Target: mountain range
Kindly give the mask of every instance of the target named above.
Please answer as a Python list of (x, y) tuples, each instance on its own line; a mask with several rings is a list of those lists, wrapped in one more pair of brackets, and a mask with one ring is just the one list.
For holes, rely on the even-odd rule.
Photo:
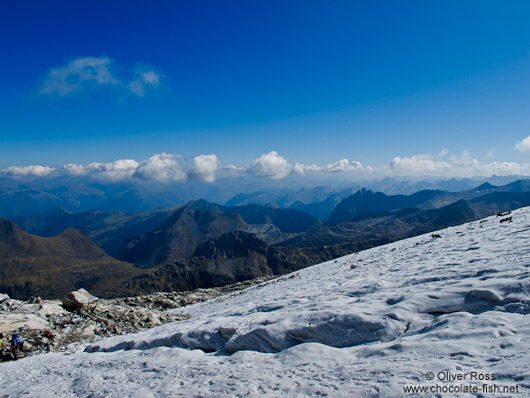
[(325, 178), (269, 180), (260, 179), (259, 181), (248, 176), (235, 178), (221, 178), (211, 184), (197, 181), (163, 183), (132, 178), (127, 180), (117, 181), (84, 177), (70, 177), (66, 176), (43, 178), (19, 177), (13, 178), (0, 176), (0, 217), (8, 218), (33, 214), (41, 214), (55, 208), (63, 208), (74, 213), (81, 213), (96, 209), (102, 211), (118, 210), (127, 213), (153, 210), (159, 208), (170, 208), (175, 205), (201, 199), (230, 206), (239, 206), (248, 204), (275, 205), (281, 208), (291, 207), (305, 211), (325, 222), (329, 214), (311, 213), (311, 207), (304, 209), (296, 206), (325, 202), (332, 195), (339, 201), (349, 196), (362, 187), (389, 195), (409, 195), (421, 190), (440, 190), (454, 192), (469, 190), (487, 181), (494, 185), (503, 185), (525, 177), (517, 176), (501, 177), (497, 176), (462, 179), (441, 179), (425, 178), (407, 179), (385, 178), (371, 181), (351, 182), (338, 179), (329, 174)]
[[(423, 190), (410, 195), (388, 195), (362, 188), (335, 204), (325, 222), (298, 209), (285, 209), (273, 204), (261, 205), (251, 203), (240, 206), (225, 206), (200, 200), (169, 208), (133, 213), (95, 210), (75, 214), (65, 209), (55, 209), (42, 214), (15, 217), (3, 221), (5, 231), (1, 240), (4, 253), (1, 290), (18, 297), (33, 295), (58, 298), (62, 291), (57, 286), (89, 288), (103, 296), (143, 293), (164, 290), (186, 290), (203, 287), (212, 287), (257, 277), (277, 275), (354, 252), (435, 230), (468, 222), (499, 212), (530, 205), (530, 180), (519, 180), (501, 187), (485, 183), (470, 190), (455, 192), (436, 190)], [(344, 192), (333, 194), (321, 203), (331, 208), (329, 198), (338, 199)], [(61, 275), (55, 282), (48, 282), (57, 272)], [(16, 269), (16, 278), (6, 277)], [(89, 253), (80, 260), (79, 253)], [(30, 243), (20, 246), (21, 241)]]

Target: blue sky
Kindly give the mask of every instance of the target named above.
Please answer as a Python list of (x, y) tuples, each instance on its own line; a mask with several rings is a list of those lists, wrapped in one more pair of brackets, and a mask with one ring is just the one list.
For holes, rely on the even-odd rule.
[[(530, 118), (530, 3), (526, 1), (495, 2), (489, 1), (331, 1), (151, 1), (0, 1), (0, 152), (0, 169), (40, 165), (57, 170), (69, 163), (84, 166), (94, 162), (111, 165), (124, 158), (144, 164), (156, 154), (172, 154), (154, 159), (169, 169), (177, 159), (186, 169), (207, 159), (210, 170), (235, 165), (239, 170), (279, 179), (289, 171), (333, 170), (335, 164), (342, 171), (446, 174), (451, 175), (530, 173)], [(214, 154), (216, 159), (195, 157)]]

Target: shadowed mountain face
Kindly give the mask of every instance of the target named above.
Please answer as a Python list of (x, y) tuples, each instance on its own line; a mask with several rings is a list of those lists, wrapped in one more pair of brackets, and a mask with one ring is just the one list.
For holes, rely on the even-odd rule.
[(530, 192), (504, 192), (495, 192), (481, 196), (470, 201), (469, 203), (475, 213), (481, 217), (485, 217), (497, 213), (495, 212), (513, 210), (525, 206), (530, 206)]
[(461, 200), (452, 204), (439, 209), (423, 210), (416, 208), (412, 208), (368, 214), (361, 217), (354, 221), (319, 227), (278, 245), (284, 247), (314, 247), (347, 243), (361, 250), (401, 239), (478, 219), (476, 215), (465, 200)]
[[(354, 221), (369, 214), (415, 207), (422, 209), (434, 209), (449, 205), (463, 199), (469, 201), (477, 215), (492, 215), (491, 209), (496, 209), (493, 213), (504, 209), (522, 207), (517, 203), (525, 203), (524, 194), (530, 193), (530, 180), (520, 180), (506, 185), (497, 187), (488, 183), (483, 184), (473, 189), (460, 192), (450, 192), (434, 190), (423, 190), (410, 195), (386, 195), (380, 192), (374, 192), (364, 189), (359, 191), (338, 203), (330, 215), (327, 224), (332, 225)], [(495, 195), (501, 193), (507, 196)]]
[(15, 298), (26, 298), (31, 295), (47, 298), (58, 298), (70, 291), (81, 287), (85, 287), (95, 294), (105, 296), (108, 288), (140, 274), (141, 271), (110, 257), (86, 235), (74, 229), (67, 229), (55, 237), (40, 237), (27, 234), (20, 227), (5, 219), (0, 219), (0, 291), (4, 292)]
[(338, 203), (330, 215), (327, 224), (333, 225), (337, 223), (354, 221), (359, 216), (368, 213), (377, 213), (382, 211), (386, 211), (406, 208), (415, 207), (422, 203), (428, 202), (438, 196), (444, 195), (444, 191), (421, 191), (415, 194), (409, 196), (401, 195), (393, 195), (389, 196), (379, 192), (373, 192), (364, 188), (354, 194)]
[(241, 231), (234, 231), (199, 245), (192, 257), (161, 266), (147, 274), (133, 279), (125, 283), (122, 287), (125, 291), (131, 291), (144, 293), (158, 291), (189, 290), (197, 288), (220, 286), (267, 275), (274, 275), (267, 263), (267, 245), (252, 234)]
[(73, 214), (63, 209), (54, 209), (44, 214), (37, 214), (15, 217), (10, 219), (28, 233), (40, 236), (50, 237), (58, 234), (68, 228), (74, 228), (82, 231), (101, 246), (110, 256), (118, 258), (122, 247), (130, 237), (152, 230), (162, 223), (172, 214), (174, 210), (159, 209), (148, 212), (125, 214), (120, 211), (100, 211), (94, 210), (86, 212)]
[(259, 277), (285, 274), (311, 265), (353, 252), (351, 245), (337, 245), (332, 248), (315, 248), (303, 249), (297, 248), (271, 247), (254, 235), (243, 231), (234, 231), (199, 245), (192, 256), (186, 259), (160, 266), (143, 275), (134, 278), (124, 283), (117, 289), (120, 295), (149, 293), (159, 291), (187, 290), (210, 287), (221, 286)]
[(162, 224), (154, 230), (129, 239), (122, 249), (121, 258), (126, 261), (136, 264), (141, 267), (148, 268), (161, 264), (186, 258), (192, 255), (199, 244), (211, 239), (216, 238), (225, 233), (245, 229), (246, 224), (238, 214), (222, 214), (215, 212), (210, 212), (201, 209), (195, 210), (189, 207), (181, 207)]

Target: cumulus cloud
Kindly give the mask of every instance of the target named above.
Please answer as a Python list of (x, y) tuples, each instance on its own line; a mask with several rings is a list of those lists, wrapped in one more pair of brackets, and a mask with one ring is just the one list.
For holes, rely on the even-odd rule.
[(325, 170), (329, 172), (373, 172), (373, 169), (369, 166), (365, 168), (359, 161), (351, 161), (351, 162), (347, 159), (343, 159), (331, 164), (329, 164)]
[(147, 159), (140, 162), (132, 159), (123, 159), (110, 163), (91, 163), (87, 165), (74, 164), (70, 163), (63, 166), (59, 171), (63, 174), (75, 177), (85, 176), (101, 180), (116, 181), (135, 178), (147, 181), (170, 182), (180, 182), (188, 180), (198, 180), (207, 182), (211, 182), (215, 181), (217, 171), (221, 169), (226, 169), (230, 171), (232, 167), (236, 170), (241, 170), (234, 166), (230, 166), (221, 167), (221, 163), (216, 155), (199, 155), (190, 160), (186, 160), (183, 156), (176, 154), (160, 153), (162, 154), (156, 154)]
[(280, 179), (290, 175), (292, 167), (286, 159), (278, 154), (276, 151), (272, 151), (267, 154), (263, 154), (257, 159), (252, 162), (246, 171), (252, 175), (276, 179)]
[(407, 157), (395, 157), (388, 166), (375, 169), (360, 162), (343, 159), (325, 166), (319, 166), (315, 164), (307, 165), (300, 163), (290, 164), (286, 158), (273, 151), (263, 154), (247, 167), (239, 167), (232, 165), (223, 165), (215, 154), (199, 155), (192, 158), (186, 158), (181, 155), (166, 153), (156, 154), (145, 160), (122, 159), (107, 163), (96, 162), (85, 165), (70, 163), (56, 169), (52, 167), (38, 165), (26, 166), (12, 166), (0, 170), (1, 173), (15, 177), (27, 176), (44, 177), (50, 175), (64, 175), (72, 177), (82, 177), (105, 181), (121, 181), (135, 179), (168, 183), (176, 182), (197, 181), (212, 183), (218, 178), (235, 178), (247, 175), (275, 179), (298, 176), (322, 176), (327, 173), (340, 174), (343, 178), (376, 176), (417, 176), (462, 177), (501, 175), (530, 175), (530, 163), (522, 164), (511, 162), (499, 162), (481, 163), (466, 150), (458, 156), (448, 156), (448, 152), (444, 150), (437, 155), (419, 154)]
[(480, 163), (477, 159), (474, 159), (468, 151), (464, 151), (460, 156), (452, 156), (445, 160), (443, 158), (444, 153), (435, 160), (431, 154), (421, 154), (408, 157), (395, 157), (390, 164), (390, 170), (392, 174), (414, 176), (427, 176), (425, 175), (452, 177), (463, 177), (501, 175), (522, 175), (530, 173), (530, 165), (510, 162), (492, 162), (485, 164)]
[[(144, 97), (146, 88), (158, 88), (160, 81), (161, 75), (150, 67), (128, 69), (124, 67), (119, 67), (113, 60), (108, 57), (80, 57), (66, 63), (65, 65), (52, 68), (47, 73), (41, 88), (40, 92), (47, 94), (56, 94), (60, 96), (64, 96), (85, 89), (91, 89), (102, 86), (115, 86), (128, 91), (140, 97)], [(119, 75), (118, 70), (125, 71), (125, 73), (130, 75), (129, 78)]]
[(530, 154), (530, 135), (519, 142), (515, 145), (515, 149), (522, 152), (529, 152)]
[(131, 178), (133, 174), (139, 165), (138, 161), (131, 159), (122, 159), (109, 163), (91, 163), (86, 166), (85, 167), (88, 173), (93, 176), (97, 178), (102, 179), (113, 181), (117, 181), (126, 179)]
[(211, 182), (215, 181), (216, 171), (221, 167), (221, 163), (215, 154), (209, 155), (200, 155), (195, 157), (192, 162), (189, 173), (189, 177), (192, 179), (196, 179), (207, 182)]
[(181, 165), (182, 155), (169, 154), (165, 153), (154, 155), (148, 159), (140, 163), (133, 175), (134, 178), (138, 178), (143, 180), (147, 180), (163, 182), (170, 182), (185, 181), (187, 177), (187, 173), (182, 164)]
[(300, 175), (311, 173), (370, 173), (374, 172), (373, 168), (369, 166), (364, 166), (358, 161), (350, 161), (347, 159), (342, 159), (332, 164), (323, 167), (315, 164), (307, 165), (298, 162), (293, 165), (288, 162), (285, 158), (279, 155), (275, 150), (269, 153), (261, 155), (260, 157), (251, 163), (246, 172), (256, 176), (266, 177), (276, 179), (281, 179), (293, 174)]
[(64, 174), (77, 177), (84, 176), (89, 176), (96, 179), (112, 181), (117, 181), (131, 178), (139, 164), (136, 160), (130, 159), (121, 159), (110, 163), (104, 163), (94, 162), (87, 165), (74, 164), (70, 163), (63, 166), (61, 170)]
[(5, 169), (0, 170), (4, 173), (13, 176), (32, 176), (43, 177), (48, 175), (56, 169), (47, 166), (35, 165), (30, 165), (28, 166), (11, 166)]
[(83, 176), (87, 175), (88, 172), (85, 166), (77, 164), (70, 163), (65, 165), (64, 165), (62, 169), (65, 174), (72, 176)]

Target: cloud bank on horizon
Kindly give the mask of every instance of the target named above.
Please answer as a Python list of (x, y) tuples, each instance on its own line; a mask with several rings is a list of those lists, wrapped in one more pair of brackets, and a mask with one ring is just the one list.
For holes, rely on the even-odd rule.
[[(471, 153), (465, 149), (460, 156), (449, 156), (447, 151), (443, 150), (436, 156), (429, 154), (419, 154), (407, 157), (394, 157), (388, 165), (379, 167), (373, 166), (366, 166), (357, 161), (342, 159), (326, 166), (319, 166), (315, 164), (307, 165), (297, 162), (293, 164), (276, 151), (263, 154), (244, 168), (233, 165), (224, 165), (215, 154), (199, 155), (190, 159), (178, 154), (162, 153), (156, 154), (145, 160), (121, 159), (107, 163), (94, 162), (85, 165), (70, 163), (58, 168), (40, 165), (12, 166), (0, 170), (3, 175), (16, 178), (25, 177), (51, 177), (56, 176), (87, 177), (104, 181), (114, 182), (134, 179), (167, 183), (175, 182), (198, 181), (213, 183), (219, 178), (231, 178), (247, 176), (277, 180), (304, 176), (332, 174), (361, 179), (390, 176), (413, 177), (431, 176), (436, 177), (470, 177), (479, 176), (488, 177), (494, 175), (504, 176), (513, 175), (530, 175), (530, 163), (500, 162), (481, 163), (472, 157)], [(514, 146), (517, 150), (530, 153), (530, 135)]]

